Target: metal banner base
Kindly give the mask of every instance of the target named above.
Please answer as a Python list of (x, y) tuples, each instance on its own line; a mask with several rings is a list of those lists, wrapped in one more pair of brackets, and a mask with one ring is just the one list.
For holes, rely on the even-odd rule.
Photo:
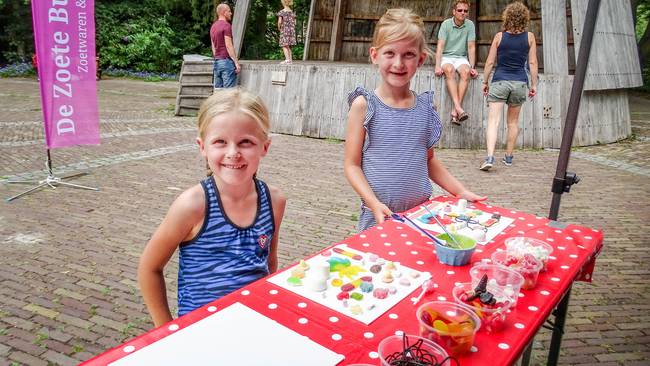
[(8, 202), (40, 189), (48, 186), (53, 189), (56, 189), (59, 185), (68, 187), (84, 189), (88, 190), (99, 191), (99, 188), (91, 187), (65, 182), (62, 180), (81, 176), (89, 173), (83, 172), (75, 173), (60, 177), (55, 176), (52, 171), (50, 152), (48, 148), (47, 155), (46, 167), (48, 171), (48, 176), (43, 180), (23, 180), (7, 181), (7, 183), (14, 184), (35, 184), (37, 185), (14, 196), (4, 199)]

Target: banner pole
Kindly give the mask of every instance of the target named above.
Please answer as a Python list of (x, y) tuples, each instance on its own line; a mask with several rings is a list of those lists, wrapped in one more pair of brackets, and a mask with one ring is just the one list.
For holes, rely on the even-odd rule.
[(48, 174), (49, 176), (53, 176), (52, 165), (50, 150), (49, 147), (47, 150), (46, 148), (47, 154), (47, 164)]

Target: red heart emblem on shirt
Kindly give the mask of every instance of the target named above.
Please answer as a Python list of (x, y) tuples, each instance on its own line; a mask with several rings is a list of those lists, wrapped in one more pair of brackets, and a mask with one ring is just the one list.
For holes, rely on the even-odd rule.
[(267, 235), (263, 234), (258, 239), (258, 244), (263, 250), (266, 246), (268, 241), (268, 239)]

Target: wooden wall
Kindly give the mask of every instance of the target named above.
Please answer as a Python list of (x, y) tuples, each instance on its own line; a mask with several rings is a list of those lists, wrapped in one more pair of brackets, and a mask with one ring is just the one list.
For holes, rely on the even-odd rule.
[[(637, 87), (643, 84), (636, 44), (635, 31), (632, 16), (632, 12), (629, 0), (602, 0), (600, 6), (594, 34), (588, 67), (584, 86), (585, 90), (599, 90)], [(576, 40), (576, 49), (578, 51), (587, 7), (588, 0), (570, 0), (575, 13), (574, 20), (573, 34)]]
[[(280, 65), (263, 62), (248, 61), (243, 63), (240, 83), (244, 87), (259, 93), (267, 104), (271, 114), (273, 132), (311, 137), (344, 139), (348, 109), (347, 96), (358, 84), (374, 90), (380, 78), (374, 68), (366, 64), (348, 64), (320, 62), (295, 63), (289, 66)], [(524, 104), (520, 119), (520, 132), (518, 146), (528, 148), (559, 148), (562, 135), (562, 125), (565, 121), (567, 102), (573, 77), (541, 74), (538, 88), (538, 95), (531, 101)], [(432, 67), (422, 67), (414, 77), (411, 88), (419, 92), (434, 90), (436, 104), (443, 123), (443, 134), (438, 146), (449, 148), (484, 148), (487, 119), (487, 108), (479, 86), (482, 81), (480, 77), (471, 82), (464, 105), (471, 118), (460, 127), (450, 124), (451, 101), (446, 92), (443, 79), (435, 77)], [(612, 142), (628, 137), (630, 133), (630, 119), (626, 90), (586, 91), (583, 98), (574, 141), (575, 146), (582, 146)], [(505, 142), (505, 122), (501, 122), (498, 142)]]
[[(427, 0), (314, 0), (311, 22), (308, 52), (306, 56), (306, 60), (329, 60), (351, 62), (368, 62), (368, 50), (370, 46), (375, 23), (387, 9), (395, 7), (410, 8), (424, 18), (427, 38), (431, 47), (435, 50), (437, 35), (441, 22), (450, 17), (452, 0), (431, 1)], [(482, 66), (487, 56), (493, 35), (501, 29), (501, 13), (510, 0), (482, 0), (471, 2), (470, 17), (475, 23), (477, 30), (477, 39), (478, 65)], [(531, 11), (531, 22), (529, 30), (535, 33), (538, 43), (538, 58), (542, 70), (544, 62), (544, 53), (542, 27), (542, 0), (523, 0)], [(338, 58), (331, 58), (330, 50), (333, 38), (331, 32), (334, 21), (337, 2), (342, 5), (342, 35), (340, 39), (340, 54)], [(574, 70), (573, 47), (573, 34), (571, 30), (571, 14), (569, 1), (566, 5), (566, 24), (569, 36), (567, 40), (569, 69)]]

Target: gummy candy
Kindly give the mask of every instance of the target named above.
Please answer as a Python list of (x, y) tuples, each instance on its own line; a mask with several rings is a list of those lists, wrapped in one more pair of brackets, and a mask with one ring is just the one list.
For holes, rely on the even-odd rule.
[(350, 306), (350, 310), (353, 315), (359, 315), (363, 313), (363, 311), (360, 305), (357, 304)]
[(469, 352), (473, 344), (475, 334), (474, 332), (475, 324), (472, 318), (467, 315), (456, 312), (456, 316), (449, 317), (443, 313), (439, 313), (429, 308), (424, 308), (420, 314), (421, 325), (420, 326), (420, 335), (425, 338), (433, 341), (447, 349), (451, 355), (455, 356)]
[(344, 300), (349, 298), (350, 296), (349, 292), (341, 292), (337, 294), (337, 299), (340, 300)]
[(289, 277), (287, 280), (288, 283), (293, 286), (302, 286), (302, 282), (300, 278), (293, 277)]
[(476, 290), (480, 290), (481, 284), (488, 284), (482, 279), (480, 284), (473, 290), (470, 289), (469, 283), (458, 286), (453, 289), (453, 296), (460, 302), (465, 303), (471, 307), (481, 320), (481, 329), (489, 333), (497, 332), (501, 330), (505, 324), (506, 312), (510, 307), (511, 303), (509, 299), (501, 292), (494, 294), (485, 290), (477, 294)]
[(375, 290), (374, 288), (373, 295), (374, 297), (380, 299), (384, 299), (388, 297), (388, 290), (384, 288), (376, 288)]
[(372, 291), (374, 287), (372, 283), (370, 282), (364, 282), (366, 281), (362, 282), (360, 286), (360, 290), (365, 293), (371, 292)]

